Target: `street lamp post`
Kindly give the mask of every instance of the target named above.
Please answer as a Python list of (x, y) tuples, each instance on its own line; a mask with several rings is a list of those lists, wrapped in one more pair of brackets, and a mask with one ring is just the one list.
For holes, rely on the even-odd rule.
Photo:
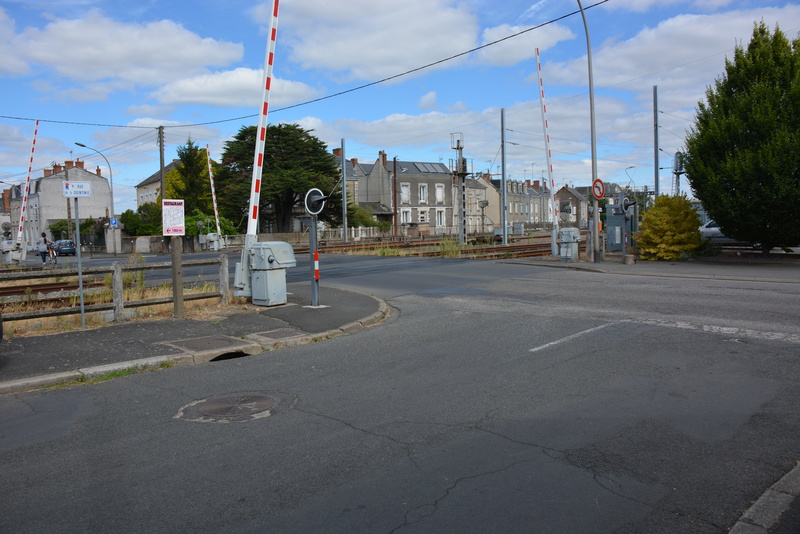
[[(589, 90), (590, 112), (591, 157), (592, 177), (591, 183), (594, 184), (597, 179), (597, 153), (595, 111), (592, 56), (591, 44), (589, 30), (581, 0), (577, 0), (578, 5), (581, 13), (586, 35)], [(591, 234), (592, 235), (593, 263), (600, 263), (599, 240), (599, 233), (598, 229), (599, 225), (598, 201), (596, 197), (593, 200), (593, 226)]]
[[(110, 163), (104, 154), (98, 150), (81, 143), (75, 142), (76, 145), (93, 151), (100, 155), (105, 161), (108, 167), (109, 171), (110, 199), (110, 218), (115, 218), (113, 183), (113, 172)], [(113, 254), (116, 255), (116, 246), (115, 229), (112, 225), (111, 232), (113, 245), (112, 250)]]

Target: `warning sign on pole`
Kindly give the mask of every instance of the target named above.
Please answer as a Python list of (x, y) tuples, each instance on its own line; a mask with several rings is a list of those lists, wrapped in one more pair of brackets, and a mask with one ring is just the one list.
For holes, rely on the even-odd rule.
[(162, 201), (162, 224), (164, 236), (181, 236), (185, 235), (184, 200), (174, 200), (166, 199)]

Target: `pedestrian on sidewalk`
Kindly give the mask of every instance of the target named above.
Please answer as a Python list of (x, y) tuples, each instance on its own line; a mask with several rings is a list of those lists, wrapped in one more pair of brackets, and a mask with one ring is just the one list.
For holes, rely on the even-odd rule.
[(45, 232), (42, 232), (41, 237), (38, 241), (38, 251), (41, 255), (43, 267), (46, 264), (48, 252), (48, 245), (53, 243), (47, 239)]

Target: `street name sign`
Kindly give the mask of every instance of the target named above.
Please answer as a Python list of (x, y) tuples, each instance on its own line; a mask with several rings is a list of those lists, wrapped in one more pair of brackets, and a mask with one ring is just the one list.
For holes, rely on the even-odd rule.
[(63, 186), (62, 191), (63, 197), (68, 198), (90, 198), (92, 195), (92, 191), (91, 182), (62, 181)]

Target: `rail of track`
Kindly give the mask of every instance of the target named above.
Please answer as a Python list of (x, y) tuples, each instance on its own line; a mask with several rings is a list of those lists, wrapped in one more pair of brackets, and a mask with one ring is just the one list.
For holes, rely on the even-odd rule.
[[(444, 254), (440, 249), (441, 241), (434, 239), (427, 239), (423, 241), (398, 241), (376, 242), (353, 244), (326, 244), (319, 247), (320, 252), (345, 254), (350, 253), (369, 253), (375, 251), (384, 251), (394, 249), (402, 251), (402, 255), (424, 257), (436, 257)], [(460, 257), (478, 259), (496, 259), (547, 256), (551, 255), (551, 242), (542, 240), (540, 242), (528, 243), (520, 243), (504, 245), (498, 244), (477, 244), (461, 250)], [(295, 246), (294, 252), (298, 255), (310, 252), (309, 248)], [(581, 243), (581, 251), (585, 251), (585, 243)]]
[[(77, 291), (79, 288), (77, 281), (66, 281), (64, 282), (41, 283), (37, 284), (9, 286), (0, 287), (0, 298), (7, 297), (31, 295), (45, 295), (62, 292)], [(85, 289), (92, 288), (103, 287), (104, 283), (100, 280), (84, 280), (83, 286)]]

